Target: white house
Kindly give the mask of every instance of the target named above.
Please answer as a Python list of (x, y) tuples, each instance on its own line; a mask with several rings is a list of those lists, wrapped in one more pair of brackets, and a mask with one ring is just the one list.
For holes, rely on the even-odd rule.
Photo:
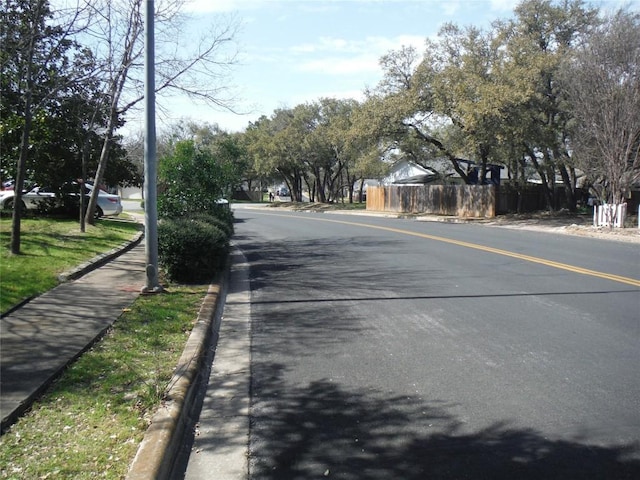
[(380, 182), (381, 185), (387, 186), (395, 183), (398, 181), (404, 180), (420, 176), (438, 174), (435, 170), (422, 167), (411, 161), (407, 160), (400, 160), (393, 164), (388, 175), (383, 178)]

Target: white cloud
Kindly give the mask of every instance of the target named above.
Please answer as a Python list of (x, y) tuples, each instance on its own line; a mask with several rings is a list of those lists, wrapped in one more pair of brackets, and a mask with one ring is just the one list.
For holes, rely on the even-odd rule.
[(412, 45), (419, 49), (423, 47), (425, 42), (425, 36), (409, 35), (401, 35), (395, 37), (373, 36), (368, 36), (364, 38), (355, 40), (346, 40), (341, 38), (327, 37), (320, 37), (316, 43), (305, 43), (291, 47), (291, 51), (296, 53), (334, 52), (349, 53), (368, 53), (375, 52), (383, 54), (391, 50), (406, 46)]
[(499, 12), (512, 11), (521, 0), (491, 0), (491, 10)]
[(303, 61), (296, 61), (296, 70), (304, 72), (311, 72), (335, 75), (375, 72), (379, 71), (379, 59), (391, 50), (397, 50), (404, 46), (413, 46), (421, 53), (426, 37), (418, 36), (403, 35), (395, 37), (370, 36), (362, 39), (354, 40), (348, 40), (330, 37), (320, 37), (316, 43), (307, 43), (291, 47), (290, 52), (294, 54), (299, 58), (304, 57)]
[(185, 4), (185, 11), (189, 12), (202, 14), (206, 13), (229, 12), (256, 8), (265, 3), (265, 0), (187, 0)]
[(320, 59), (307, 61), (299, 64), (296, 69), (303, 72), (312, 72), (333, 75), (339, 75), (374, 72), (379, 70), (378, 60), (378, 56), (360, 56), (358, 57), (344, 58), (328, 57)]
[(356, 51), (360, 49), (356, 42), (348, 41), (343, 39), (330, 37), (320, 37), (317, 43), (306, 43), (294, 46), (290, 49), (294, 52), (311, 53), (316, 52), (337, 50), (346, 51)]
[(460, 11), (461, 5), (460, 0), (452, 0), (446, 1), (441, 3), (441, 7), (444, 11), (445, 15), (451, 17), (455, 15)]

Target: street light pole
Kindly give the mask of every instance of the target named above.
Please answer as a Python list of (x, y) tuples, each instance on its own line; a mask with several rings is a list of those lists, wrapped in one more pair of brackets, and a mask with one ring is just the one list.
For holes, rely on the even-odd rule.
[(142, 289), (142, 293), (157, 293), (162, 291), (158, 278), (157, 188), (156, 186), (157, 178), (156, 163), (157, 165), (156, 144), (155, 111), (155, 79), (154, 0), (146, 0), (144, 20), (145, 20), (145, 125), (144, 158), (145, 238), (146, 256), (146, 284)]

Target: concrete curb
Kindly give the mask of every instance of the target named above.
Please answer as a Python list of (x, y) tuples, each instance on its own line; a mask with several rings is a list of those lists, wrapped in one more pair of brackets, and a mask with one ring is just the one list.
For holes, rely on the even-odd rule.
[(219, 283), (210, 285), (209, 289), (201, 306), (196, 322), (171, 380), (163, 404), (153, 417), (125, 478), (131, 480), (169, 479), (182, 445), (180, 441), (183, 436), (185, 428), (192, 423), (189, 417), (194, 399), (198, 392), (199, 383), (197, 380), (202, 368), (212, 337), (217, 334), (217, 321), (226, 286), (227, 277), (225, 273)]

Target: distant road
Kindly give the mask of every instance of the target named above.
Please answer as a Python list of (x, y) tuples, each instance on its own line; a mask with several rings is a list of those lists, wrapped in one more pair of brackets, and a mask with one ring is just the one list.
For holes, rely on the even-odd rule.
[(637, 245), (476, 225), (432, 223), (354, 215), (311, 214), (236, 207), (236, 243), (250, 264), (252, 334), (250, 464), (250, 479), (338, 478), (345, 479), (436, 479), (469, 478), (505, 479), (640, 478), (640, 253)]
[(139, 199), (135, 200), (122, 199), (121, 202), (123, 207), (123, 211), (143, 211), (143, 210), (141, 203), (143, 201)]

